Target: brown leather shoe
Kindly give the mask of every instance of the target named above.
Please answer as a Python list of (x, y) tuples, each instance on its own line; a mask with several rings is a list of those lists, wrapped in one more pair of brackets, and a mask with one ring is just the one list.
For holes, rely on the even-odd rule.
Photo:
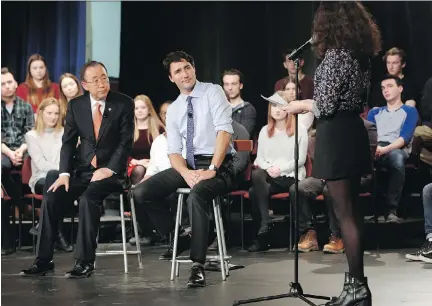
[(298, 244), (298, 248), (299, 252), (303, 252), (318, 251), (319, 249), (317, 239), (316, 231), (314, 230), (310, 230), (301, 236)]
[(336, 236), (332, 235), (331, 236), (329, 240), (329, 243), (324, 246), (323, 251), (324, 253), (337, 254), (343, 253), (345, 251), (343, 242), (342, 238), (334, 237)]

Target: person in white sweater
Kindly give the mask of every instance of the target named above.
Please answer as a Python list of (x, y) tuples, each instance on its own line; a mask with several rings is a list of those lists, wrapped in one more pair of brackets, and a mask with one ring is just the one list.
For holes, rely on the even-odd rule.
[[(253, 171), (251, 177), (251, 187), (249, 191), (252, 202), (252, 213), (254, 221), (259, 227), (257, 238), (249, 249), (250, 252), (264, 251), (269, 249), (269, 231), (268, 227), (269, 221), (269, 203), (271, 194), (287, 192), (291, 185), (295, 183), (295, 161), (294, 157), (295, 139), (295, 119), (293, 115), (287, 113), (277, 104), (270, 103), (268, 110), (268, 124), (262, 128), (259, 134), (257, 156), (254, 162), (255, 169)], [(298, 129), (299, 149), (299, 158), (298, 162), (299, 170), (298, 179), (302, 181), (306, 176), (305, 162), (307, 157), (308, 137), (305, 126), (299, 125)]]
[[(62, 144), (63, 128), (61, 117), (61, 106), (59, 101), (54, 98), (47, 98), (42, 101), (38, 108), (36, 123), (34, 129), (25, 134), (25, 138), (28, 148), (28, 153), (31, 159), (31, 166), (32, 174), (29, 182), (29, 186), (32, 192), (38, 194), (43, 194), (45, 186), (45, 180), (47, 173), (51, 170), (59, 170), (60, 152)], [(59, 226), (58, 236), (56, 242), (56, 248), (70, 253), (73, 249), (66, 241), (61, 231), (63, 221)]]

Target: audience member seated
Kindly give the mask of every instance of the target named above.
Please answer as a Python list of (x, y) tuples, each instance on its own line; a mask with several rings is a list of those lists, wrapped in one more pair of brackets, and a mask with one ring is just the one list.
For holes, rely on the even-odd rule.
[(33, 109), (33, 112), (36, 113), (39, 105), (45, 98), (50, 97), (60, 98), (60, 92), (58, 84), (51, 81), (49, 77), (49, 73), (46, 64), (45, 58), (39, 54), (33, 54), (28, 60), (27, 67), (27, 71), (26, 78), (25, 82), (19, 85), (17, 91), (17, 96), (30, 103)]
[(173, 101), (169, 100), (163, 102), (159, 109), (159, 116), (161, 120), (164, 125), (166, 124), (166, 116), (169, 105), (171, 105)]
[(387, 102), (387, 106), (376, 108), (369, 111), (368, 120), (377, 125), (378, 145), (376, 151), (376, 161), (378, 167), (385, 168), (388, 172), (389, 180), (386, 195), (386, 221), (392, 223), (398, 223), (397, 211), (401, 197), (405, 179), (405, 163), (409, 156), (411, 149), (411, 143), (418, 118), (418, 114), (416, 109), (403, 103), (401, 99), (401, 95), (403, 88), (399, 77), (392, 75), (386, 75), (381, 83), (382, 92)]
[[(265, 251), (269, 249), (269, 203), (271, 194), (287, 192), (291, 186), (295, 183), (294, 175), (295, 169), (294, 151), (295, 139), (295, 121), (294, 116), (286, 113), (278, 104), (270, 103), (268, 109), (268, 124), (262, 128), (259, 134), (257, 156), (254, 163), (255, 168), (252, 173), (251, 178), (251, 187), (249, 191), (252, 203), (252, 214), (255, 225), (258, 227), (257, 238), (249, 249), (249, 252)], [(298, 179), (303, 180), (306, 176), (305, 164), (307, 155), (308, 139), (307, 133), (303, 126), (299, 125), (299, 133), (298, 137), (299, 143), (299, 158), (298, 162), (299, 170)]]
[[(331, 235), (328, 243), (323, 248), (323, 252), (336, 254), (345, 252), (344, 245), (342, 239), (340, 227), (334, 212), (332, 203), (332, 199), (326, 186), (325, 181), (312, 177), (308, 177), (298, 183), (299, 195), (298, 199), (299, 215), (299, 229), (300, 237), (297, 249), (301, 252), (317, 251), (319, 249), (316, 230), (312, 221), (312, 215), (309, 201), (315, 200), (317, 196), (322, 195), (327, 206), (329, 226)], [(377, 133), (375, 125), (368, 121), (364, 120), (363, 121), (368, 132), (371, 152), (371, 155), (374, 156), (377, 144)], [(365, 192), (370, 191), (371, 177), (369, 174), (367, 177), (362, 177), (361, 180), (360, 192)], [(295, 186), (293, 185), (289, 189), (291, 205), (295, 206)], [(310, 156), (313, 160), (313, 155)]]
[[(171, 167), (171, 165), (168, 156), (168, 144), (166, 135), (166, 131), (155, 138), (151, 145), (150, 152), (150, 160), (144, 177), (138, 184), (154, 175)], [(140, 239), (139, 243), (142, 245), (149, 245), (154, 243), (157, 239), (155, 236), (153, 231), (155, 228), (145, 214), (139, 214), (136, 218), (147, 218), (139, 221)], [(161, 105), (159, 114), (164, 125), (166, 122), (166, 112), (169, 105), (173, 102), (167, 101)], [(176, 202), (176, 194), (171, 194), (166, 200), (170, 205), (170, 207), (175, 208)], [(135, 245), (137, 240), (133, 236), (129, 241), (130, 245)], [(166, 237), (159, 237), (163, 239)], [(143, 228), (140, 226), (146, 226)]]
[[(284, 79), (284, 83), (285, 85), (283, 91), (278, 92), (288, 103), (292, 101), (296, 100), (296, 79), (292, 77), (288, 77)], [(306, 130), (309, 131), (313, 125), (314, 119), (315, 118), (313, 113), (312, 112), (308, 112), (304, 114), (299, 114), (298, 117), (299, 124), (303, 125)], [(301, 88), (299, 92), (300, 97), (303, 97), (302, 96)]]
[[(314, 83), (312, 78), (304, 74), (302, 69), (305, 63), (304, 58), (300, 57), (299, 62), (299, 86), (302, 92), (301, 99), (313, 99)], [(293, 50), (288, 50), (283, 53), (283, 67), (288, 71), (288, 76), (277, 81), (274, 88), (274, 91), (281, 91), (285, 90), (286, 83), (286, 79), (291, 78), (295, 80), (296, 76), (296, 69), (294, 61), (288, 59), (288, 55), (289, 56)]]
[[(1, 177), (2, 183), (11, 198), (9, 202), (22, 209), (20, 200), (21, 196), (21, 191), (11, 175), (11, 171), (21, 167), (26, 155), (27, 145), (23, 136), (34, 127), (34, 122), (33, 112), (30, 105), (19, 97), (16, 96), (17, 84), (12, 73), (6, 68), (1, 68), (1, 92), (2, 96), (1, 107), (1, 151), (2, 155), (1, 164), (2, 168)], [(13, 231), (3, 236), (12, 238), (3, 240), (3, 247), (10, 252), (16, 249), (13, 244)], [(11, 211), (9, 205), (2, 205), (2, 214), (5, 218), (9, 216)], [(10, 227), (6, 226), (3, 230), (7, 231)]]
[(422, 197), (423, 197), (424, 215), (425, 221), (424, 225), (426, 236), (426, 240), (420, 248), (415, 252), (406, 255), (406, 258), (415, 261), (423, 261), (427, 263), (432, 263), (432, 182), (423, 188)]
[[(420, 104), (422, 121), (422, 125), (416, 128), (414, 134), (414, 142), (419, 139), (419, 144), (417, 149), (421, 149), (421, 152), (415, 152), (416, 154), (420, 154), (420, 160), (432, 166), (432, 76), (425, 84), (423, 92), (423, 96)], [(413, 143), (413, 152), (415, 146)]]
[(223, 87), (232, 108), (232, 120), (237, 122), (244, 126), (251, 137), (253, 137), (256, 124), (256, 110), (254, 106), (250, 103), (243, 100), (241, 96), (241, 90), (243, 89), (244, 83), (243, 85), (244, 80), (243, 73), (236, 69), (225, 70), (222, 77)]
[(128, 174), (131, 180), (134, 185), (140, 182), (144, 177), (150, 161), (150, 150), (153, 140), (158, 136), (164, 132), (164, 126), (157, 115), (152, 103), (149, 97), (144, 95), (139, 95), (134, 99), (135, 109), (135, 117), (134, 144), (130, 154), (128, 170)]
[(60, 96), (61, 116), (60, 118), (61, 122), (64, 122), (66, 114), (68, 104), (70, 100), (79, 96), (83, 95), (83, 91), (79, 81), (77, 77), (70, 73), (65, 73), (60, 76)]
[[(58, 170), (60, 161), (60, 152), (62, 144), (62, 138), (64, 130), (61, 119), (61, 106), (59, 101), (54, 98), (48, 98), (43, 100), (38, 109), (36, 123), (34, 129), (30, 131), (25, 135), (25, 139), (28, 146), (28, 153), (31, 158), (31, 165), (32, 175), (29, 181), (29, 185), (33, 193), (42, 195), (44, 191), (45, 181), (47, 175), (50, 170)], [(58, 250), (69, 252), (73, 251), (73, 247), (68, 244), (62, 232), (63, 226), (63, 219), (60, 219), (58, 229), (57, 236), (54, 247)]]
[[(406, 56), (405, 51), (397, 47), (393, 47), (387, 51), (383, 58), (383, 59), (386, 64), (387, 74), (398, 77), (401, 79), (403, 87), (403, 91), (401, 95), (401, 99), (403, 103), (409, 106), (416, 107), (416, 101), (418, 93), (417, 87), (410, 78), (406, 76), (403, 72), (403, 70), (406, 66)], [(372, 89), (372, 94), (371, 107), (381, 107), (386, 105), (386, 101), (383, 97), (379, 86)]]

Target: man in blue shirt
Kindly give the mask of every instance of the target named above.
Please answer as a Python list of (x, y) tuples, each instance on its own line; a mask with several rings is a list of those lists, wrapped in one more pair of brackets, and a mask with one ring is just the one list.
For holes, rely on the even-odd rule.
[[(173, 219), (168, 206), (162, 204), (161, 200), (173, 193), (179, 188), (192, 188), (187, 200), (192, 229), (190, 258), (193, 265), (188, 283), (188, 287), (201, 287), (206, 285), (205, 275), (203, 267), (205, 263), (207, 250), (209, 227), (209, 206), (217, 195), (223, 195), (230, 190), (234, 178), (233, 157), (235, 153), (231, 140), (233, 132), (232, 123), (232, 110), (223, 90), (219, 85), (199, 82), (196, 78), (194, 59), (186, 53), (181, 51), (176, 51), (168, 54), (163, 64), (168, 73), (170, 81), (176, 84), (180, 92), (178, 98), (168, 107), (166, 125), (168, 144), (168, 154), (172, 168), (158, 173), (136, 187), (134, 193), (138, 213), (146, 213), (152, 221), (160, 235), (164, 236), (173, 230)], [(180, 235), (177, 249), (180, 253), (188, 249), (189, 235)], [(172, 245), (168, 251), (161, 255), (161, 259), (172, 259)]]
[(416, 109), (403, 103), (401, 99), (401, 94), (403, 90), (401, 80), (396, 76), (386, 75), (381, 83), (381, 87), (383, 95), (387, 102), (386, 106), (375, 108), (369, 111), (368, 120), (376, 124), (378, 139), (378, 144), (375, 155), (379, 166), (388, 169), (389, 179), (386, 195), (386, 222), (398, 223), (397, 210), (401, 196), (405, 178), (405, 163), (411, 151), (411, 143), (418, 118), (418, 113)]

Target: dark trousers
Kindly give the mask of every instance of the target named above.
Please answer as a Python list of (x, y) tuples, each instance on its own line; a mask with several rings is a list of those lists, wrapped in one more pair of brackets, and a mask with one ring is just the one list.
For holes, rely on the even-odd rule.
[[(299, 201), (298, 205), (299, 211), (298, 218), (300, 235), (309, 230), (316, 230), (312, 222), (312, 213), (310, 207), (309, 201), (314, 199), (318, 196), (322, 194), (327, 207), (329, 226), (331, 234), (336, 237), (341, 238), (341, 231), (340, 226), (335, 214), (333, 204), (333, 200), (325, 183), (319, 179), (311, 177), (308, 177), (303, 180), (299, 181), (298, 187), (299, 193)], [(370, 191), (371, 185), (371, 177), (361, 177), (360, 192), (365, 192)], [(295, 210), (295, 185), (293, 184), (289, 189), (291, 206), (292, 204)]]
[(288, 192), (290, 186), (295, 183), (295, 178), (282, 176), (273, 179), (264, 169), (257, 168), (252, 171), (251, 178), (251, 183), (252, 185), (249, 191), (252, 203), (252, 216), (255, 224), (259, 226), (260, 229), (267, 230), (269, 221), (269, 203), (271, 195), (278, 193)]
[(75, 200), (79, 198), (79, 222), (77, 239), (74, 254), (75, 259), (88, 263), (93, 263), (95, 259), (95, 252), (97, 245), (96, 237), (98, 232), (101, 213), (101, 206), (104, 199), (110, 194), (114, 192), (122, 192), (122, 186), (116, 174), (108, 178), (100, 181), (90, 182), (94, 171), (82, 172), (71, 177), (68, 191), (67, 193), (63, 185), (54, 192), (47, 192), (48, 188), (57, 180), (59, 173), (56, 169), (48, 172), (44, 188), (40, 222), (40, 233), (38, 237), (37, 248), (37, 258), (47, 261), (50, 261), (53, 257), (53, 250), (54, 242), (57, 236), (59, 220), (63, 219), (63, 214), (67, 205), (72, 205)]
[[(218, 196), (226, 194), (230, 190), (234, 175), (232, 165), (232, 160), (225, 160), (216, 177), (211, 179), (202, 181), (193, 187), (186, 200), (189, 212), (189, 219), (191, 223), (192, 236), (190, 258), (194, 262), (204, 264), (206, 259), (209, 229), (209, 209), (213, 199)], [(138, 214), (147, 214), (161, 235), (165, 235), (173, 230), (173, 217), (167, 206), (160, 202), (179, 188), (188, 188), (188, 186), (183, 178), (175, 169), (171, 168), (156, 174), (137, 186), (134, 191), (134, 198)], [(196, 169), (207, 169), (211, 162), (211, 158), (204, 160), (196, 160)]]
[[(388, 172), (388, 182), (386, 194), (386, 206), (387, 210), (391, 212), (396, 213), (401, 198), (405, 180), (405, 163), (408, 158), (408, 154), (404, 150), (400, 149), (396, 149), (391, 151), (383, 156), (377, 161), (377, 166), (385, 168)], [(385, 146), (390, 143), (379, 143), (380, 146)]]
[[(341, 233), (339, 225), (333, 209), (332, 199), (325, 184), (322, 180), (311, 177), (306, 178), (306, 179), (299, 181), (298, 188), (299, 194), (298, 199), (298, 203), (299, 215), (298, 213), (299, 231), (300, 235), (309, 230), (316, 230), (312, 222), (312, 214), (309, 201), (314, 199), (322, 193), (327, 206), (330, 230), (333, 235), (339, 238), (341, 237)], [(289, 191), (290, 195), (290, 201), (295, 213), (295, 185), (292, 185)]]
[[(35, 185), (35, 193), (38, 194), (43, 194), (46, 180), (46, 178), (42, 178), (38, 180)], [(58, 233), (59, 235), (63, 235), (63, 218), (60, 218), (59, 220), (58, 229)], [(64, 215), (65, 210), (66, 212), (67, 207), (64, 207), (67, 205), (63, 206), (64, 210), (61, 214), (62, 215)]]
[(14, 167), (10, 159), (5, 154), (1, 154), (1, 165), (2, 169), (1, 176), (1, 182), (4, 187), (6, 193), (11, 199), (11, 201), (2, 201), (2, 205), (1, 212), (2, 213), (1, 224), (2, 247), (6, 248), (10, 248), (14, 247), (15, 241), (15, 231), (10, 221), (11, 213), (16, 213), (10, 209), (13, 203), (15, 207), (19, 207), (22, 211), (23, 208), (20, 201), (21, 193), (17, 183), (13, 179), (11, 175), (11, 171)]

